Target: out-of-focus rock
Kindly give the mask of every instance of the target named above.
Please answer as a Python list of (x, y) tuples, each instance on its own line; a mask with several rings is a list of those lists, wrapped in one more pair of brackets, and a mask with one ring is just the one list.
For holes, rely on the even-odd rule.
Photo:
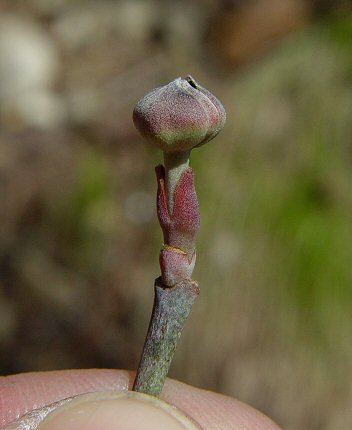
[(23, 20), (17, 17), (7, 16), (3, 16), (0, 22), (0, 72), (1, 76), (0, 85), (0, 95), (2, 99), (16, 95), (20, 95), (23, 91), (27, 91), (49, 86), (53, 83), (57, 70), (58, 63), (54, 45), (50, 41), (47, 34), (42, 31), (33, 21)]
[(233, 68), (249, 62), (269, 49), (278, 41), (287, 35), (303, 27), (310, 15), (310, 4), (303, 0), (258, 0), (241, 6), (232, 10), (221, 12), (215, 20), (210, 23), (209, 37), (209, 41), (213, 55), (219, 59), (226, 67)]
[(45, 0), (31, 0), (31, 5), (39, 14), (43, 14), (47, 16), (52, 16), (58, 13), (69, 6), (70, 0), (49, 0), (51, 1)]
[(126, 0), (119, 3), (118, 7), (115, 6), (113, 17), (115, 23), (114, 27), (131, 40), (142, 41), (150, 38), (152, 32), (158, 18), (158, 8), (156, 3), (152, 1), (134, 0), (132, 1)]
[(5, 126), (9, 125), (13, 128), (20, 128), (27, 125), (43, 128), (49, 128), (62, 122), (63, 116), (63, 110), (60, 99), (53, 94), (52, 87), (58, 75), (59, 67), (58, 54), (54, 43), (35, 21), (5, 14), (0, 20), (0, 114)]
[(156, 47), (154, 36), (158, 15), (157, 3), (153, 0), (143, 1), (139, 0), (114, 2), (103, 0), (98, 2), (89, 0), (82, 4), (73, 2), (51, 21), (51, 30), (63, 53), (65, 72), (63, 92), (66, 101), (67, 115), (70, 120), (70, 124), (87, 127), (105, 138), (113, 138), (122, 141), (135, 133), (130, 117), (131, 107), (140, 94), (146, 91), (142, 84), (149, 79), (155, 80), (148, 85), (158, 84), (158, 73), (165, 68), (165, 61)]
[(60, 41), (67, 50), (72, 51), (83, 48), (89, 44), (96, 44), (101, 42), (106, 38), (110, 36), (118, 36), (131, 42), (147, 41), (151, 34), (154, 26), (157, 12), (155, 3), (151, 1), (132, 0), (134, 1), (123, 1), (114, 3), (105, 1), (98, 2), (94, 1), (87, 1), (83, 9), (80, 4), (69, 7), (58, 17), (53, 26), (53, 30)]
[(64, 9), (67, 8), (71, 0), (30, 0), (31, 6), (32, 7), (34, 12), (40, 15), (42, 15), (48, 17), (52, 17), (59, 13)]
[(50, 129), (62, 124), (66, 116), (64, 106), (60, 97), (51, 92), (46, 89), (39, 89), (38, 87), (37, 91), (31, 91), (23, 92), (20, 97), (14, 99), (10, 99), (4, 108), (4, 120), (10, 127), (14, 127), (28, 125), (41, 129)]
[(201, 8), (197, 2), (187, 2), (180, 8), (179, 2), (163, 2), (160, 12), (160, 26), (163, 32), (163, 36), (172, 56), (179, 61), (186, 60), (192, 57), (193, 61), (201, 55), (199, 48), (202, 42), (203, 32), (199, 30), (205, 27), (207, 15), (207, 8)]

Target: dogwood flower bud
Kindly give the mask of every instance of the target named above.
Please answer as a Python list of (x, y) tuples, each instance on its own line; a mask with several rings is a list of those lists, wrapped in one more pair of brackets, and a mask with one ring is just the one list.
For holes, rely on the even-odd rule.
[(136, 105), (133, 114), (134, 125), (146, 139), (165, 152), (188, 151), (195, 147), (200, 146), (214, 138), (224, 126), (226, 119), (226, 113), (220, 101), (211, 93), (196, 82), (192, 77), (178, 78), (166, 85), (155, 89), (145, 95)]

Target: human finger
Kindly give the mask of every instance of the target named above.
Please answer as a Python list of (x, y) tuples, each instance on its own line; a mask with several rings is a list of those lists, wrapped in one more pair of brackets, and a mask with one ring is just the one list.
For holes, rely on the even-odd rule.
[[(0, 422), (4, 425), (35, 408), (42, 407), (65, 398), (89, 392), (106, 391), (127, 391), (131, 386), (134, 374), (126, 371), (91, 369), (93, 370), (77, 370), (31, 373), (16, 375), (0, 378), (0, 396), (2, 400), (0, 408)], [(279, 427), (268, 418), (256, 410), (245, 404), (229, 397), (203, 390), (169, 379), (166, 383), (161, 398), (167, 402), (173, 405), (200, 425), (204, 430), (279, 430)]]

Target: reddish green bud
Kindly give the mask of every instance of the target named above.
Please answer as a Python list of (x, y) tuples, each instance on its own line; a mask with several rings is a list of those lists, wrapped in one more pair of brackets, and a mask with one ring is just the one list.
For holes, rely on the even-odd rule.
[(226, 120), (226, 113), (220, 101), (211, 93), (197, 83), (191, 76), (185, 78), (178, 78), (167, 85), (157, 88), (146, 94), (137, 104), (133, 113), (134, 124), (141, 134), (153, 144), (166, 152), (185, 151), (204, 144), (214, 138), (222, 129)]

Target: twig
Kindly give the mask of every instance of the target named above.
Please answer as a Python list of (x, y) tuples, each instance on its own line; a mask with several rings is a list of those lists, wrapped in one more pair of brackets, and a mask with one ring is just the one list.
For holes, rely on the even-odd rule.
[(189, 76), (184, 79), (179, 78), (167, 85), (153, 90), (142, 98), (135, 107), (133, 117), (136, 127), (147, 140), (164, 151), (164, 166), (157, 166), (156, 171), (158, 183), (157, 204), (158, 219), (163, 232), (164, 242), (159, 258), (162, 276), (156, 279), (154, 304), (148, 331), (134, 384), (133, 390), (156, 396), (160, 396), (181, 333), (192, 306), (199, 293), (198, 283), (191, 280), (196, 258), (196, 246), (195, 241), (200, 221), (198, 201), (194, 185), (194, 173), (188, 162), (191, 149), (202, 145), (216, 136), (225, 124), (226, 113), (218, 99)]
[(133, 388), (133, 390), (156, 396), (160, 395), (179, 339), (184, 325), (194, 302), (199, 294), (199, 289), (198, 285), (195, 281), (185, 280), (172, 287), (165, 287), (160, 276), (155, 280), (155, 289), (154, 304), (149, 327), (141, 358)]

